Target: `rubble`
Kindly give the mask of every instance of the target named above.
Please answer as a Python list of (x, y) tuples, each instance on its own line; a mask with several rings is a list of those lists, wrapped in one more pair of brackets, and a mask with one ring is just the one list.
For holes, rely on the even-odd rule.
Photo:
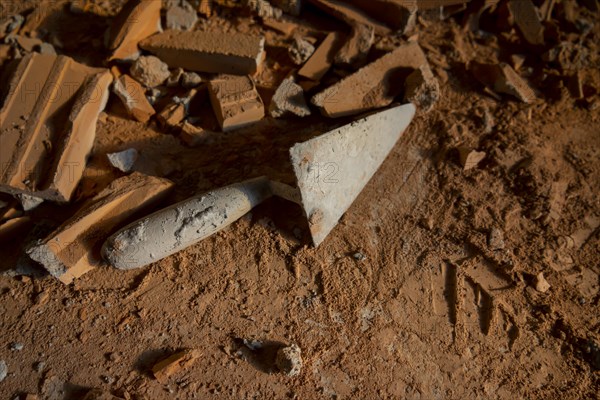
[(335, 64), (343, 66), (356, 68), (358, 66), (363, 64), (374, 41), (374, 30), (369, 26), (355, 24), (352, 28), (350, 36), (335, 57)]
[(535, 288), (538, 292), (545, 293), (549, 290), (551, 286), (550, 285), (546, 280), (542, 271), (535, 277)]
[(75, 215), (59, 227), (47, 237), (27, 250), (31, 258), (39, 263), (53, 276), (65, 284), (69, 284), (75, 279), (95, 268), (99, 262), (99, 247), (107, 236), (133, 216), (142, 212), (150, 210), (166, 196), (173, 187), (173, 183), (165, 179), (148, 176), (135, 172), (130, 175), (116, 180), (92, 199), (87, 202)]
[(249, 10), (254, 14), (262, 18), (272, 18), (277, 19), (281, 18), (282, 14), (282, 10), (277, 8), (273, 6), (266, 0), (242, 0), (243, 7)]
[(158, 58), (154, 56), (141, 56), (133, 63), (130, 69), (130, 73), (133, 78), (147, 87), (153, 88), (162, 84), (169, 78), (171, 74), (169, 70), (169, 66)]
[(392, 30), (384, 23), (372, 17), (362, 10), (355, 6), (338, 0), (308, 0), (313, 4), (327, 13), (346, 22), (351, 25), (356, 23), (369, 26), (378, 34), (384, 36), (390, 34)]
[(12, 34), (17, 32), (21, 27), (25, 21), (24, 17), (18, 14), (17, 15), (9, 16), (0, 20), (0, 40), (2, 40), (6, 37)]
[(161, 126), (167, 128), (173, 128), (179, 125), (183, 120), (186, 116), (186, 112), (185, 105), (180, 103), (172, 103), (167, 106), (158, 114), (157, 118)]
[(203, 81), (202, 77), (198, 74), (194, 72), (184, 72), (181, 78), (181, 86), (186, 89), (190, 89), (198, 87), (199, 85), (203, 83)]
[(194, 31), (190, 32), (168, 31), (143, 40), (140, 45), (143, 49), (154, 54), (173, 68), (179, 67), (189, 71), (241, 75), (253, 74), (257, 72), (265, 56), (264, 47), (264, 38), (235, 33)]
[(440, 97), (440, 90), (439, 83), (428, 66), (423, 66), (415, 70), (405, 79), (405, 93), (404, 97), (405, 101), (415, 104), (420, 111), (427, 113), (431, 111), (439, 99)]
[(302, 9), (303, 0), (271, 0), (269, 1), (279, 8), (284, 12), (291, 15), (295, 16), (299, 16)]
[(190, 123), (186, 121), (182, 124), (180, 135), (180, 138), (187, 146), (192, 147), (197, 147), (204, 144), (209, 140), (213, 133), (213, 132), (205, 130)]
[(201, 351), (194, 349), (190, 350), (184, 350), (174, 354), (152, 366), (152, 371), (155, 378), (162, 384), (166, 384), (171, 376), (174, 375), (180, 371), (189, 367), (201, 356)]
[(97, 119), (107, 103), (112, 76), (107, 70), (87, 67), (65, 56), (41, 55), (33, 52), (19, 61), (7, 86), (7, 97), (0, 112), (0, 130), (3, 142), (0, 151), (0, 191), (15, 194), (25, 194), (47, 200), (62, 202), (69, 201), (83, 173), (87, 157), (93, 146)]
[(181, 68), (175, 68), (171, 73), (169, 77), (166, 82), (166, 86), (169, 87), (175, 87), (179, 86), (181, 80), (184, 73), (184, 70)]
[(131, 60), (135, 59), (139, 56), (140, 52), (138, 45), (140, 41), (154, 34), (162, 31), (160, 13), (162, 2), (158, 1), (136, 0), (129, 0), (123, 7), (114, 20), (107, 33), (107, 48), (113, 53), (108, 60)]
[(185, 0), (167, 0), (166, 23), (166, 28), (175, 30), (188, 31), (194, 27), (198, 20), (197, 12), (191, 4)]
[(301, 371), (303, 365), (303, 361), (301, 355), (301, 350), (296, 344), (292, 344), (292, 345), (278, 349), (276, 356), (276, 364), (280, 371), (287, 375), (291, 377), (299, 375)]
[(30, 226), (31, 218), (27, 216), (22, 217), (17, 217), (0, 222), (0, 240), (8, 240), (17, 237), (25, 232)]
[(397, 81), (402, 77), (393, 72), (410, 69), (428, 68), (428, 62), (420, 46), (415, 42), (409, 42), (369, 64), (319, 93), (312, 98), (311, 102), (320, 109), (323, 115), (334, 118), (351, 115), (377, 108), (388, 106), (402, 90), (402, 86)]
[(253, 81), (249, 76), (232, 76), (222, 75), (217, 79), (210, 81), (208, 86), (210, 99), (212, 106), (220, 126), (223, 131), (228, 131), (242, 127), (260, 120), (264, 117), (264, 106)]
[[(381, 21), (398, 33), (406, 34), (413, 30), (415, 26), (417, 17), (417, 11), (422, 9), (424, 4), (428, 6), (437, 0), (424, 0), (426, 1), (418, 0), (402, 1), (394, 0), (354, 0), (353, 4), (374, 18)], [(432, 8), (442, 8), (441, 4)], [(452, 1), (441, 2), (444, 3), (451, 3)], [(465, 2), (471, 0), (464, 0), (458, 2)], [(456, 0), (452, 2), (456, 4)]]
[(513, 96), (526, 103), (533, 103), (536, 99), (536, 94), (523, 78), (521, 78), (507, 63), (493, 64), (485, 64), (473, 62), (470, 67), (476, 79), (480, 82), (496, 92), (508, 94)]
[(325, 38), (307, 61), (298, 72), (298, 75), (316, 81), (320, 81), (322, 78), (332, 66), (340, 36), (337, 32), (330, 32)]
[(467, 171), (476, 167), (486, 156), (486, 152), (480, 152), (473, 150), (468, 147), (462, 146), (458, 148), (459, 158), (460, 163), (464, 171)]
[(270, 115), (275, 118), (279, 118), (288, 114), (293, 114), (300, 117), (310, 116), (311, 112), (306, 102), (303, 89), (297, 84), (295, 82), (293, 75), (290, 76), (286, 77), (277, 89), (271, 101), (269, 108)]
[(148, 122), (149, 120), (155, 113), (154, 109), (147, 99), (144, 93), (144, 88), (134, 79), (127, 75), (123, 75), (114, 82), (113, 90), (120, 99), (130, 115), (138, 121), (144, 123)]
[(17, 194), (17, 196), (16, 196), (19, 200), (24, 211), (27, 212), (33, 210), (44, 202), (44, 199), (24, 194)]
[(291, 45), (288, 50), (290, 57), (295, 64), (300, 65), (304, 64), (310, 57), (315, 51), (315, 47), (308, 41), (299, 36), (295, 36), (293, 40)]
[(138, 152), (135, 148), (131, 148), (120, 152), (106, 154), (111, 165), (116, 168), (122, 172), (127, 173), (131, 172), (139, 156)]
[(197, 93), (197, 90), (191, 89), (187, 95), (181, 98), (177, 96), (173, 98), (173, 102), (165, 107), (158, 115), (158, 120), (161, 126), (169, 128), (176, 128), (187, 115), (188, 113), (189, 104)]
[(297, 26), (294, 24), (286, 22), (280, 20), (270, 19), (263, 19), (263, 25), (271, 29), (279, 32), (289, 37), (295, 30)]
[(544, 45), (544, 29), (535, 6), (531, 0), (509, 0), (508, 7), (514, 18), (515, 23), (523, 35), (527, 42), (533, 45)]

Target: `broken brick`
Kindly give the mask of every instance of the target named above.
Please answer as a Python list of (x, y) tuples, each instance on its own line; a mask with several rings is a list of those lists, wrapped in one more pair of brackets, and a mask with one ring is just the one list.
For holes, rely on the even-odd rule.
[(392, 103), (394, 99), (403, 89), (403, 83), (402, 76), (395, 73), (408, 69), (428, 68), (428, 62), (420, 46), (414, 41), (401, 46), (343, 79), (334, 85), (317, 94), (310, 101), (319, 108), (323, 115), (334, 118), (351, 115), (377, 108), (384, 107)]
[(290, 57), (295, 64), (300, 65), (306, 62), (309, 58), (315, 51), (315, 47), (308, 41), (301, 37), (296, 36), (288, 50)]
[(298, 72), (298, 75), (302, 76), (315, 81), (319, 81), (327, 72), (331, 67), (334, 58), (337, 45), (339, 40), (339, 34), (335, 32), (331, 32), (326, 37), (305, 64)]
[(297, 26), (294, 24), (274, 19), (263, 19), (263, 25), (271, 29), (279, 32), (287, 36), (289, 36), (293, 33)]
[(365, 25), (355, 25), (352, 28), (350, 36), (335, 57), (335, 64), (337, 65), (355, 67), (364, 63), (374, 40), (374, 32), (372, 28)]
[(264, 38), (235, 33), (194, 31), (190, 32), (167, 31), (144, 40), (140, 45), (144, 49), (154, 54), (173, 68), (179, 67), (189, 71), (242, 75), (253, 74), (257, 72), (265, 56), (264, 49)]
[(84, 205), (76, 214), (43, 240), (27, 250), (31, 258), (41, 264), (50, 274), (66, 284), (88, 272), (98, 265), (100, 258), (100, 248), (105, 238), (137, 214), (151, 209), (165, 197), (173, 187), (173, 183), (166, 179), (148, 176), (135, 172), (130, 175), (116, 180)]
[(405, 92), (404, 99), (408, 102), (415, 104), (419, 110), (426, 113), (432, 110), (434, 106), (440, 98), (440, 90), (439, 83), (433, 74), (430, 68), (426, 66), (422, 66), (411, 73), (405, 80)]
[(174, 354), (152, 366), (152, 371), (154, 376), (160, 383), (165, 384), (171, 376), (190, 366), (201, 356), (201, 352), (198, 350), (192, 349), (194, 350), (184, 350)]
[(173, 128), (177, 126), (186, 117), (186, 113), (185, 106), (179, 103), (172, 103), (167, 106), (158, 114), (157, 118), (162, 127)]
[(249, 76), (225, 76), (225, 75), (209, 82), (208, 86), (210, 99), (212, 106), (218, 121), (223, 131), (227, 131), (241, 127), (256, 122), (264, 117), (264, 106), (253, 81)]
[(4, 222), (0, 222), (0, 241), (10, 240), (21, 236), (30, 226), (31, 222), (31, 218), (27, 216), (22, 216), (24, 217), (19, 217), (10, 219)]
[(303, 0), (270, 0), (271, 4), (272, 3), (286, 13), (291, 14), (289, 15), (299, 16), (301, 11), (302, 7)]
[(464, 171), (466, 171), (476, 167), (486, 156), (486, 152), (479, 152), (471, 149), (467, 147), (459, 147), (458, 150), (460, 163)]
[(541, 22), (535, 6), (531, 0), (510, 0), (508, 3), (508, 7), (514, 18), (515, 23), (523, 35), (527, 42), (533, 45), (540, 45), (544, 44), (544, 28)]
[(272, 98), (269, 108), (269, 112), (272, 117), (277, 118), (281, 117), (287, 114), (293, 114), (302, 117), (310, 115), (310, 110), (305, 100), (303, 88), (294, 82), (294, 77), (290, 75), (280, 84)]
[(536, 95), (532, 88), (528, 85), (526, 81), (517, 74), (511, 66), (505, 63), (495, 64), (485, 64), (473, 62), (470, 67), (474, 75), (480, 82), (496, 92), (508, 94), (512, 95), (526, 103), (531, 103), (536, 100)]
[(313, 4), (329, 14), (350, 24), (356, 23), (372, 27), (376, 33), (383, 36), (391, 33), (390, 27), (377, 19), (369, 15), (364, 11), (354, 5), (349, 4), (338, 0), (308, 0)]
[(160, 13), (162, 2), (149, 0), (130, 0), (124, 6), (114, 20), (107, 34), (107, 48), (113, 52), (108, 60), (127, 60), (136, 59), (140, 54), (138, 43), (142, 40), (158, 32), (162, 31)]
[(91, 68), (78, 63), (68, 57), (33, 53), (20, 60), (8, 84), (7, 97), (0, 112), (0, 191), (15, 194), (21, 193), (57, 202), (68, 202), (82, 176), (87, 157), (93, 145), (98, 117), (107, 103), (112, 76), (107, 70)]
[(204, 129), (196, 126), (186, 121), (182, 124), (181, 131), (179, 137), (183, 143), (190, 147), (197, 147), (206, 143), (210, 138), (213, 134), (213, 132)]
[(371, 17), (382, 22), (387, 26), (400, 33), (405, 34), (415, 27), (419, 0), (404, 1), (392, 0), (354, 0), (350, 2)]
[(138, 121), (144, 123), (145, 123), (155, 114), (155, 110), (146, 98), (144, 88), (134, 79), (127, 75), (123, 75), (114, 83), (113, 90), (120, 99), (130, 115)]

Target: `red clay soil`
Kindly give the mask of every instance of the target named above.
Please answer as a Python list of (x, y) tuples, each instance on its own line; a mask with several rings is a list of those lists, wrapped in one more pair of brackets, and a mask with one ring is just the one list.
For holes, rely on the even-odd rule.
[[(544, 62), (491, 15), (481, 21), (496, 33), (477, 35), (463, 28), (462, 14), (443, 20), (431, 12), (420, 16), (415, 31), (440, 83), (441, 98), (430, 113), (418, 115), (377, 173), (323, 244), (313, 249), (300, 208), (283, 200), (272, 199), (226, 230), (171, 257), (140, 270), (122, 272), (103, 264), (68, 286), (51, 277), (0, 276), (0, 359), (5, 361), (9, 374), (0, 384), (0, 399), (12, 399), (29, 392), (43, 399), (78, 399), (90, 388), (100, 388), (123, 398), (138, 399), (532, 399), (549, 400), (596, 399), (600, 388), (600, 261), (600, 101), (599, 14), (575, 4), (573, 14), (562, 14), (564, 0), (554, 11), (556, 31), (570, 53), (561, 60)], [(170, 201), (265, 173), (285, 180), (282, 167), (288, 145), (341, 123), (315, 114), (309, 118), (265, 119), (256, 125), (220, 135), (204, 146), (189, 149), (155, 123), (143, 124), (131, 118), (113, 94), (108, 107), (100, 119), (95, 146), (74, 204), (67, 206), (42, 205), (31, 213), (40, 232), (61, 222), (119, 175), (106, 161), (106, 153), (134, 147), (141, 153), (136, 170), (171, 179), (177, 185)], [(56, 2), (46, 29), (63, 44), (62, 52), (87, 65), (102, 66), (102, 34), (123, 2), (95, 1), (102, 6), (83, 15), (73, 14)], [(200, 24), (266, 35), (267, 69), (259, 77), (259, 89), (277, 85), (294, 65), (285, 57), (285, 36), (262, 27), (259, 19), (223, 11)], [(528, 105), (509, 95), (486, 92), (467, 66), (469, 62), (492, 63), (509, 60), (515, 53), (526, 57), (520, 73), (527, 78), (539, 99)], [(198, 349), (201, 355), (161, 383), (151, 373), (156, 362), (183, 349)], [(299, 375), (290, 377), (277, 371), (274, 362), (277, 347), (294, 343), (301, 348), (304, 364)], [(560, 62), (582, 73), (584, 98), (575, 98), (562, 79)], [(14, 268), (25, 238), (0, 243), (3, 270)], [(312, 25), (347, 29), (309, 6), (301, 30), (309, 33)], [(464, 170), (457, 149), (462, 145), (486, 154), (474, 168)], [(1, 2), (6, 16), (41, 6), (41, 1)], [(403, 42), (391, 36), (382, 42), (394, 47)], [(539, 280), (540, 272), (550, 287), (545, 291)]]

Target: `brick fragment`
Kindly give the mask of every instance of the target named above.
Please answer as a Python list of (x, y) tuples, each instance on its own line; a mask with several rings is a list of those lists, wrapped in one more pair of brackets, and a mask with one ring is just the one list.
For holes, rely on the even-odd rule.
[(297, 35), (288, 49), (288, 52), (293, 62), (298, 65), (305, 63), (314, 52), (315, 48), (312, 43), (303, 38)]
[(269, 108), (269, 112), (272, 117), (277, 118), (290, 114), (302, 117), (310, 115), (310, 110), (305, 100), (303, 88), (294, 82), (294, 77), (291, 75), (286, 78), (283, 81), (277, 89), (271, 101)]
[(419, 45), (414, 41), (401, 46), (343, 79), (334, 85), (317, 94), (310, 101), (319, 108), (323, 115), (335, 118), (355, 114), (376, 108), (384, 107), (392, 103), (395, 97), (401, 93), (403, 88), (402, 70), (419, 69), (420, 67), (429, 68), (426, 57)]
[(508, 7), (514, 18), (515, 23), (523, 35), (523, 36), (527, 42), (533, 45), (544, 45), (544, 29), (535, 6), (531, 0), (509, 0)]
[(161, 9), (161, 1), (151, 0), (131, 0), (126, 3), (117, 16), (109, 29), (107, 37), (107, 47), (113, 52), (108, 60), (129, 60), (136, 59), (140, 54), (138, 43), (142, 40), (158, 32), (162, 32), (160, 11)]
[(283, 21), (274, 19), (263, 19), (263, 25), (271, 29), (279, 32), (287, 36), (289, 36), (294, 32), (297, 27), (297, 25)]
[(511, 95), (526, 103), (531, 103), (535, 101), (536, 97), (535, 93), (525, 80), (518, 75), (511, 66), (505, 63), (495, 64), (485, 64), (473, 62), (470, 67), (476, 79), (494, 91)]
[(208, 85), (210, 100), (217, 119), (223, 131), (227, 131), (251, 124), (263, 118), (264, 116), (264, 106), (253, 81), (249, 76), (228, 76), (224, 75), (212, 81)]
[(432, 110), (440, 97), (440, 88), (439, 83), (428, 66), (423, 66), (413, 71), (406, 79), (405, 84), (405, 93), (404, 97), (405, 101), (415, 104), (419, 110), (426, 113)]
[(87, 157), (93, 145), (98, 117), (107, 103), (112, 76), (108, 70), (91, 68), (78, 63), (68, 57), (33, 53), (20, 60), (7, 86), (7, 95), (0, 113), (0, 191), (15, 195), (21, 193), (51, 201), (68, 202), (82, 176)]
[(396, 0), (352, 0), (352, 4), (371, 17), (383, 23), (394, 30), (401, 33), (406, 33), (414, 28), (416, 21), (419, 0), (400, 1)]
[(116, 180), (88, 202), (71, 218), (59, 227), (47, 237), (27, 250), (31, 258), (41, 264), (50, 274), (66, 284), (71, 283), (75, 279), (92, 270), (99, 262), (100, 248), (106, 237), (141, 212), (149, 211), (161, 201), (173, 187), (173, 183), (166, 179), (148, 176), (135, 172), (130, 175)]
[(368, 26), (355, 24), (352, 28), (351, 34), (345, 43), (336, 55), (335, 60), (336, 65), (355, 67), (361, 64), (363, 64), (374, 41), (374, 30)]
[(376, 18), (372, 17), (362, 10), (354, 5), (349, 4), (338, 0), (310, 0), (310, 2), (319, 8), (337, 18), (351, 24), (358, 23), (372, 27), (377, 34), (382, 35), (387, 35), (391, 33), (391, 28)]
[(140, 45), (142, 48), (154, 54), (173, 68), (179, 67), (189, 71), (242, 75), (253, 74), (257, 72), (264, 58), (264, 38), (235, 33), (194, 31), (190, 32), (167, 31), (144, 40)]
[(27, 216), (10, 219), (0, 223), (0, 241), (10, 240), (20, 236), (31, 226), (31, 218)]
[(328, 34), (302, 68), (298, 71), (298, 75), (302, 76), (315, 81), (319, 81), (327, 72), (331, 67), (338, 47), (340, 36), (337, 32), (332, 32)]
[(466, 171), (476, 167), (486, 156), (486, 152), (479, 152), (463, 146), (458, 148), (459, 158), (460, 163), (464, 170)]
[(130, 115), (138, 121), (145, 123), (156, 113), (154, 109), (145, 96), (145, 89), (135, 80), (127, 75), (123, 75), (114, 83), (113, 90), (120, 99)]
[(207, 143), (211, 138), (214, 134), (214, 132), (209, 131), (185, 121), (181, 127), (181, 131), (179, 136), (182, 142), (186, 145), (190, 147), (197, 147)]
[(194, 349), (190, 350), (184, 350), (174, 354), (154, 365), (152, 369), (153, 374), (158, 381), (163, 384), (167, 383), (169, 377), (190, 366), (201, 356), (201, 351)]

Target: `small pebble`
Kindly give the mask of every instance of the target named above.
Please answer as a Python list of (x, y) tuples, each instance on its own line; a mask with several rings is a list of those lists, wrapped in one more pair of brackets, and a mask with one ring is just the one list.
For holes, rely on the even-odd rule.
[(14, 342), (10, 344), (10, 350), (15, 351), (21, 351), (24, 347), (24, 345), (22, 343), (18, 343)]
[(546, 280), (543, 274), (544, 273), (540, 273), (536, 276), (535, 281), (535, 289), (541, 293), (545, 293), (549, 290), (551, 286), (550, 285)]

